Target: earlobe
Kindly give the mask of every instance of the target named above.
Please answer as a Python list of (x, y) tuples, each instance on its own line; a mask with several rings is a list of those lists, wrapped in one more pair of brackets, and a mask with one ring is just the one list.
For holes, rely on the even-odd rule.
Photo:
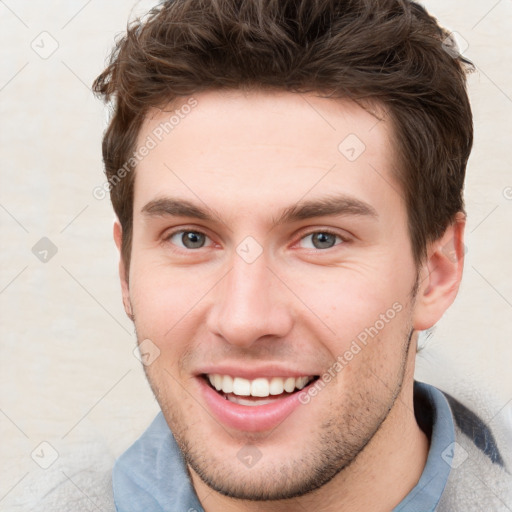
[(444, 313), (453, 302), (457, 294), (462, 276), (465, 250), (464, 239), (465, 215), (460, 211), (454, 221), (445, 231), (443, 236), (429, 245), (426, 260), (422, 266), (419, 278), (419, 287), (416, 299), (414, 315), (414, 330), (424, 330), (430, 328), (438, 322)]
[(126, 313), (129, 318), (133, 321), (134, 319), (130, 298), (128, 281), (128, 277), (126, 272), (126, 268), (122, 252), (122, 228), (119, 221), (116, 219), (113, 230), (113, 235), (115, 243), (119, 251), (120, 256), (119, 265), (119, 274), (122, 292), (122, 296), (124, 308)]

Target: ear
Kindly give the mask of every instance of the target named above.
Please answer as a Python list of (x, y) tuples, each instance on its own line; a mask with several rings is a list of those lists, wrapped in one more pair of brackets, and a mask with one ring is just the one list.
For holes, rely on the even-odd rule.
[(438, 322), (444, 313), (453, 302), (457, 294), (462, 277), (464, 256), (466, 251), (464, 243), (464, 232), (466, 219), (463, 213), (459, 212), (452, 224), (448, 226), (442, 237), (431, 243), (427, 249), (427, 257), (420, 270), (419, 277), (420, 282), (416, 300), (413, 325), (415, 330), (424, 330), (430, 328)]
[(119, 221), (116, 219), (113, 230), (113, 235), (115, 243), (120, 254), (119, 267), (119, 275), (121, 284), (122, 294), (123, 303), (125, 311), (127, 315), (133, 322), (134, 319), (130, 299), (128, 280), (125, 263), (123, 258), (122, 249), (122, 228)]

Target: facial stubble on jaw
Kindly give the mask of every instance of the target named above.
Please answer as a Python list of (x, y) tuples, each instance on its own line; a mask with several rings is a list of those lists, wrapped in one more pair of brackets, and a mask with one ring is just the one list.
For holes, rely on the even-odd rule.
[[(236, 477), (240, 475), (240, 467), (230, 466), (218, 452), (207, 453), (211, 443), (209, 436), (205, 434), (198, 439), (191, 439), (190, 423), (185, 420), (182, 408), (172, 404), (167, 395), (153, 376), (150, 367), (144, 367), (148, 381), (170, 427), (187, 465), (187, 471), (193, 470), (206, 485), (223, 495), (233, 498), (252, 501), (267, 501), (289, 499), (305, 495), (325, 485), (341, 472), (352, 464), (374, 437), (390, 413), (402, 388), (413, 330), (404, 338), (402, 357), (399, 372), (395, 379), (393, 393), (383, 400), (377, 399), (370, 391), (365, 395), (359, 394), (360, 400), (342, 404), (339, 414), (333, 415), (321, 424), (315, 446), (308, 445), (306, 451), (296, 456), (288, 456), (286, 461), (275, 463), (270, 467), (261, 464), (259, 474), (256, 467), (247, 472), (248, 478), (244, 480)], [(233, 436), (233, 457), (243, 444)], [(362, 410), (373, 411), (373, 416), (366, 415), (363, 419), (358, 412)], [(180, 387), (178, 383), (170, 382), (171, 376), (170, 371), (167, 380), (170, 387)], [(247, 440), (246, 444), (257, 444)], [(189, 404), (192, 398), (188, 397)], [(183, 402), (177, 401), (183, 406)]]

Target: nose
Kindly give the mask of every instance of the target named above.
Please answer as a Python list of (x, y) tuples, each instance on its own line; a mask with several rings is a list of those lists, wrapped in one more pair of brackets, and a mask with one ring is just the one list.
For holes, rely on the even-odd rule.
[(249, 347), (263, 338), (283, 337), (292, 329), (293, 317), (291, 308), (283, 286), (268, 266), (265, 259), (262, 255), (255, 262), (247, 263), (235, 253), (232, 268), (215, 289), (214, 304), (210, 310), (207, 324), (209, 331), (221, 337), (230, 344), (245, 348)]

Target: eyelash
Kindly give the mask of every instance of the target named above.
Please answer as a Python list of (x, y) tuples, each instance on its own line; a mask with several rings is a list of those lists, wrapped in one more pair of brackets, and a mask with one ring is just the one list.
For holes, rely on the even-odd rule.
[[(318, 229), (320, 230), (309, 231), (302, 234), (299, 238), (298, 242), (299, 242), (306, 238), (306, 237), (321, 233), (331, 235), (341, 240), (341, 242), (337, 243), (332, 247), (324, 249), (311, 249), (309, 248), (305, 250), (312, 250), (316, 252), (324, 252), (329, 249), (333, 249), (339, 245), (343, 245), (350, 242), (349, 238), (339, 234), (332, 230), (328, 229)], [(170, 242), (171, 238), (177, 234), (190, 232), (200, 234), (206, 236), (211, 242), (211, 238), (207, 234), (200, 230), (191, 228), (182, 228), (171, 232), (164, 237), (164, 242), (168, 242), (174, 245)], [(188, 252), (197, 251), (198, 249), (189, 249), (180, 247), (179, 250)], [(205, 248), (204, 247), (200, 247), (199, 249)]]

